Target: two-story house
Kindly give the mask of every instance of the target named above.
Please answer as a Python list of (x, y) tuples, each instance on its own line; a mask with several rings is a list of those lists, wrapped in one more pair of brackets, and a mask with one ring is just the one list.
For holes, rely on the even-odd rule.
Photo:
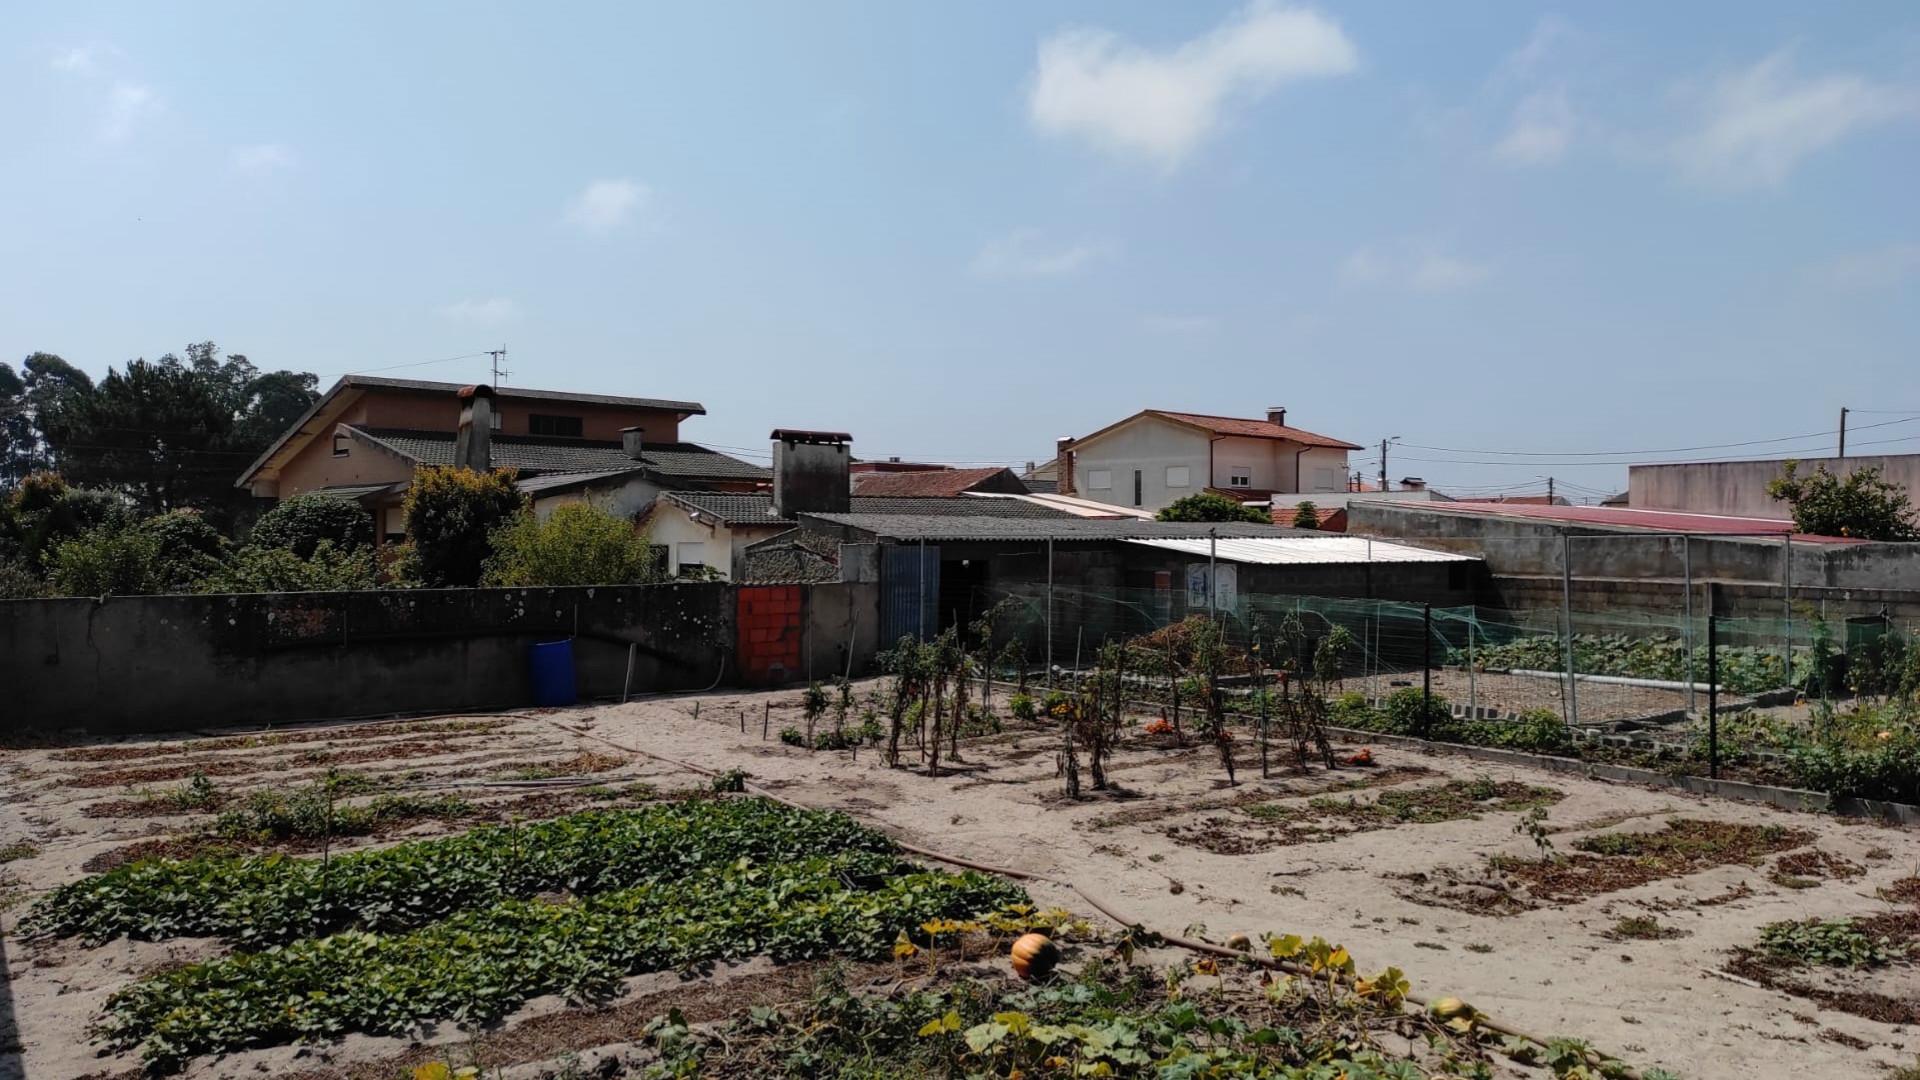
[(1185, 496), (1211, 490), (1248, 502), (1266, 503), (1275, 495), (1347, 491), (1348, 453), (1362, 446), (1287, 425), (1285, 408), (1269, 408), (1264, 420), (1147, 409), (1083, 437), (1058, 439), (1054, 467), (1060, 494), (1154, 512)]
[(416, 469), (424, 466), (462, 464), (517, 470), (517, 485), (533, 499), (537, 513), (566, 502), (592, 499), (628, 516), (650, 506), (660, 491), (690, 489), (753, 491), (770, 481), (770, 470), (681, 440), (681, 422), (706, 412), (697, 402), (500, 387), (465, 388), (453, 383), (349, 375), (338, 381), (240, 476), (235, 484), (268, 499), (321, 490), (360, 502), (375, 518), (376, 535), (389, 540), (403, 533), (399, 508)]

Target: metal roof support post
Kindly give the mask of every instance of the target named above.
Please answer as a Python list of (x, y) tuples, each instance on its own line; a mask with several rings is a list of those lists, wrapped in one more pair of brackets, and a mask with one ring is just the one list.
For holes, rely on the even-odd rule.
[(925, 618), (926, 608), (925, 572), (926, 542), (921, 538), (918, 547), (917, 572), (916, 570), (918, 607), (917, 618), (917, 636), (922, 642), (927, 638)]
[(1209, 615), (1217, 619), (1217, 600), (1218, 596), (1216, 551), (1217, 539), (1217, 530), (1209, 528), (1209, 572), (1208, 577), (1209, 599)]

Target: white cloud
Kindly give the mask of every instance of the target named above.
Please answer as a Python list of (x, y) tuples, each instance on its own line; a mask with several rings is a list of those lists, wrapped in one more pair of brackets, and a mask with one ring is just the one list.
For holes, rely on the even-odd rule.
[(493, 297), (485, 299), (464, 299), (441, 307), (436, 311), (440, 317), (459, 324), (477, 327), (495, 327), (517, 320), (521, 314), (520, 308), (512, 299), (504, 297)]
[(152, 89), (145, 85), (127, 82), (114, 84), (110, 92), (102, 118), (100, 130), (101, 137), (110, 142), (123, 141), (131, 135), (139, 125), (162, 111), (162, 104)]
[(1491, 271), (1486, 264), (1433, 251), (1413, 252), (1385, 252), (1363, 247), (1349, 254), (1341, 263), (1338, 272), (1340, 280), (1347, 285), (1402, 288), (1425, 293), (1451, 292), (1471, 287), (1486, 279)]
[(1117, 245), (1107, 241), (1085, 241), (1069, 244), (1049, 243), (1037, 229), (1022, 228), (988, 241), (972, 261), (971, 268), (975, 274), (985, 277), (1041, 277), (1062, 276), (1075, 273), (1095, 263), (1118, 255)]
[(604, 234), (628, 225), (651, 199), (651, 191), (646, 186), (627, 179), (601, 179), (589, 183), (567, 208), (564, 219), (569, 223), (587, 233)]
[(1920, 101), (1911, 89), (1873, 82), (1854, 74), (1800, 78), (1793, 73), (1790, 54), (1782, 50), (1747, 68), (1718, 78), (1699, 98), (1699, 126), (1675, 142), (1672, 154), (1686, 177), (1703, 184), (1729, 187), (1778, 185), (1806, 158), (1862, 130), (1915, 114)]
[(1920, 274), (1920, 243), (1902, 243), (1875, 250), (1844, 255), (1814, 267), (1811, 272), (1815, 279), (1832, 288), (1847, 290), (1865, 290), (1889, 287), (1911, 275)]
[(1509, 84), (1530, 82), (1534, 80), (1559, 45), (1573, 35), (1572, 25), (1559, 15), (1545, 15), (1537, 21), (1528, 39), (1522, 46), (1506, 56), (1489, 79), (1490, 88), (1497, 90)]
[(1258, 0), (1213, 31), (1171, 49), (1157, 52), (1127, 42), (1107, 30), (1079, 29), (1060, 32), (1042, 42), (1029, 98), (1029, 121), (1043, 134), (1081, 138), (1110, 153), (1151, 160), (1167, 168), (1175, 167), (1218, 127), (1223, 106), (1231, 97), (1258, 98), (1285, 81), (1344, 74), (1356, 68), (1356, 49), (1335, 22), (1311, 10), (1285, 8)]
[(291, 167), (295, 162), (295, 157), (290, 148), (275, 142), (234, 147), (230, 152), (230, 163), (235, 170), (250, 175), (265, 175)]
[(51, 66), (56, 70), (88, 75), (95, 73), (99, 68), (101, 62), (118, 52), (110, 46), (88, 44), (57, 52), (51, 59)]
[(1515, 108), (1511, 127), (1494, 149), (1494, 156), (1504, 162), (1516, 165), (1540, 165), (1553, 163), (1563, 157), (1571, 141), (1575, 123), (1574, 114), (1562, 89), (1533, 93), (1521, 100)]

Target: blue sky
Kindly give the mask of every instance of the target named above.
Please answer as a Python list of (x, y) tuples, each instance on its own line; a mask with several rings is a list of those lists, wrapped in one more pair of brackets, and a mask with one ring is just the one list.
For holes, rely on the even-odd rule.
[[(1144, 406), (1247, 415), (1284, 403), (1294, 423), (1362, 443), (1402, 435), (1391, 469), (1466, 491), (1526, 487), (1552, 472), (1576, 494), (1621, 486), (1618, 452), (1701, 446), (1832, 430), (1839, 407), (1920, 410), (1920, 9), (1908, 4), (1359, 5), (876, 3), (783, 4), (12, 4), (1, 18), (0, 134), (10, 165), (0, 172), (0, 341), (11, 359), (44, 348), (94, 371), (210, 337), (264, 366), (479, 379), (486, 358), (395, 368), (506, 344), (514, 385), (695, 398), (710, 408), (687, 437), (759, 450), (775, 425), (845, 428), (861, 454), (1016, 464)], [(1920, 425), (1892, 412), (1857, 415), (1859, 451), (1920, 451)], [(1815, 450), (1825, 436), (1672, 456)]]

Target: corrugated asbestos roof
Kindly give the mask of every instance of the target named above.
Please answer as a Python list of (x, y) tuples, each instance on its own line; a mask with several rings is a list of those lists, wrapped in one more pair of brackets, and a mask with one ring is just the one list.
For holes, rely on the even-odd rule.
[[(1013, 497), (989, 498), (962, 495), (945, 498), (871, 497), (856, 495), (850, 499), (851, 512), (873, 514), (910, 514), (924, 516), (987, 516), (1055, 519), (1071, 516), (1060, 511)], [(717, 517), (728, 524), (759, 525), (792, 525), (794, 518), (779, 519), (772, 514), (772, 495), (759, 493), (677, 492), (667, 493), (675, 500)]]
[[(1309, 534), (1257, 539), (1220, 539), (1212, 544), (1213, 557), (1237, 563), (1275, 565), (1349, 564), (1370, 562), (1425, 563), (1479, 562), (1478, 558), (1355, 536), (1318, 536)], [(1207, 539), (1137, 539), (1129, 542), (1204, 557), (1209, 555), (1210, 545)]]
[[(512, 467), (526, 474), (561, 473), (620, 473), (643, 467), (658, 475), (694, 479), (741, 480), (770, 480), (770, 470), (691, 443), (645, 445), (642, 459), (636, 463), (617, 442), (496, 435), (491, 438), (491, 459), (494, 467)], [(452, 465), (455, 433), (403, 429), (355, 428), (362, 433), (402, 455), (427, 465)]]
[(1438, 513), (1524, 518), (1568, 525), (1587, 525), (1702, 535), (1777, 537), (1791, 535), (1795, 542), (1834, 544), (1865, 543), (1857, 538), (1822, 536), (1796, 532), (1792, 521), (1722, 515), (1714, 515), (1624, 507), (1584, 506), (1551, 506), (1532, 504), (1452, 502), (1441, 504), (1402, 504), (1390, 502), (1383, 504)]
[(918, 541), (1032, 541), (1036, 540), (1093, 541), (1145, 538), (1206, 538), (1211, 529), (1220, 537), (1271, 537), (1289, 535), (1293, 530), (1250, 523), (1182, 523), (1130, 520), (1111, 520), (1065, 517), (1049, 519), (979, 516), (947, 516), (850, 513), (846, 514), (802, 514), (803, 522), (816, 520), (868, 532), (887, 540)]

